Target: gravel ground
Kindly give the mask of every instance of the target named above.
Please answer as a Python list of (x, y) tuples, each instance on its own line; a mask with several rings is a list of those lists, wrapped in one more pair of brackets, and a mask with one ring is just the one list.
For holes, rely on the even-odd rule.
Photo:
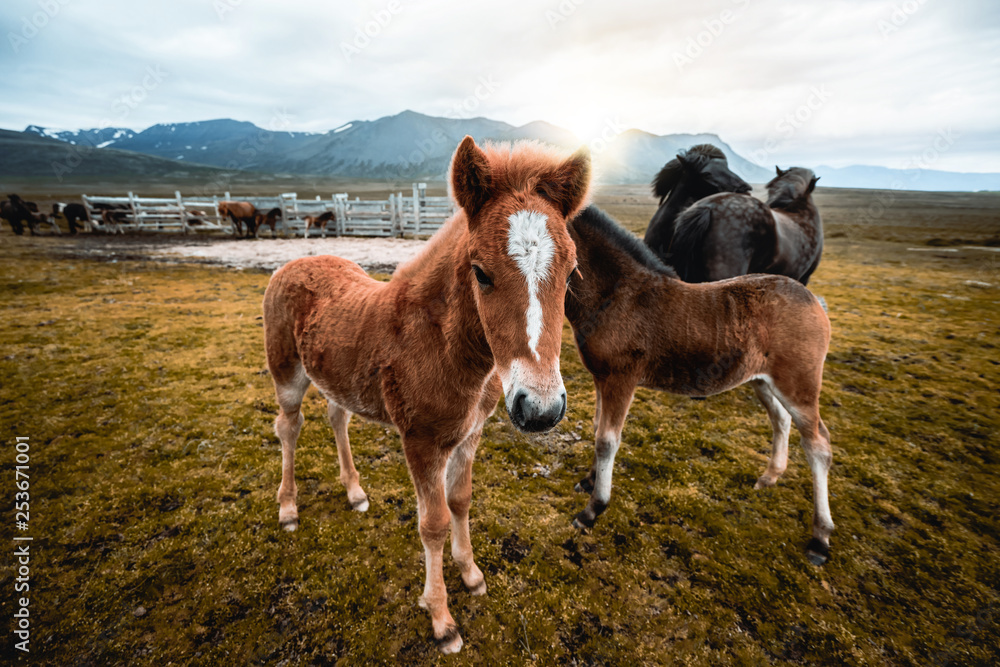
[(156, 257), (173, 258), (178, 256), (236, 268), (255, 268), (272, 270), (294, 259), (312, 255), (334, 255), (356, 262), (368, 271), (391, 272), (399, 264), (414, 256), (426, 243), (422, 240), (383, 238), (351, 238), (304, 239), (262, 239), (255, 241), (237, 240), (221, 241), (208, 244), (204, 243), (172, 245), (155, 249), (149, 256)]
[(354, 261), (368, 271), (391, 273), (396, 266), (417, 254), (427, 241), (413, 239), (348, 237), (320, 239), (239, 239), (195, 238), (178, 235), (152, 237), (135, 235), (116, 236), (87, 235), (76, 237), (38, 237), (38, 242), (63, 255), (109, 261), (146, 259), (219, 265), (235, 268), (271, 271), (296, 258), (313, 255), (335, 255)]

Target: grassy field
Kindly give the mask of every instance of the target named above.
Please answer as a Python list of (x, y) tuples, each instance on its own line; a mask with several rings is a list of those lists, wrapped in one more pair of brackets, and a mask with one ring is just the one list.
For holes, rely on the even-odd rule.
[[(442, 658), (433, 647), (429, 617), (416, 603), (424, 581), (413, 494), (396, 432), (354, 419), (351, 444), (372, 508), (365, 514), (352, 513), (338, 479), (336, 452), (320, 395), (309, 390), (297, 464), (301, 527), (292, 535), (279, 530), (275, 497), (280, 475), (280, 448), (272, 427), (276, 406), (263, 358), (260, 305), (267, 274), (148, 262), (99, 262), (72, 257), (73, 239), (15, 237), (0, 231), (0, 426), (3, 434), (3, 484), (13, 536), (14, 437), (30, 437), (31, 569), (31, 654), (13, 650), (14, 558), (9, 541), (2, 572), (5, 655), (23, 664), (540, 664), (991, 665), (1000, 660), (1000, 456), (996, 441), (1000, 410), (1000, 262), (996, 253), (965, 246), (994, 245), (1000, 232), (1000, 196), (820, 190), (819, 202), (827, 224), (827, 253), (810, 287), (829, 302), (833, 333), (821, 407), (835, 447), (830, 483), (835, 530), (830, 563), (816, 569), (804, 557), (812, 509), (810, 473), (793, 432), (789, 470), (774, 489), (752, 490), (769, 452), (769, 421), (748, 386), (699, 402), (640, 389), (624, 430), (611, 505), (592, 531), (582, 535), (569, 524), (586, 499), (571, 490), (592, 461), (593, 387), (565, 328), (562, 366), (569, 397), (568, 417), (550, 434), (532, 438), (516, 433), (501, 408), (488, 422), (476, 462), (471, 524), (477, 560), (487, 577), (487, 596), (469, 597), (449, 557), (445, 569), (451, 608), (467, 645), (457, 657)], [(643, 228), (655, 207), (642, 188), (605, 188), (596, 200), (635, 230)]]

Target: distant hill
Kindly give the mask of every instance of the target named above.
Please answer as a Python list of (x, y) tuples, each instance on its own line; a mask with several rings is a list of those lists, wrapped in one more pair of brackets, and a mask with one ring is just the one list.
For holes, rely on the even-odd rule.
[(677, 153), (698, 144), (713, 144), (723, 151), (732, 170), (747, 181), (761, 183), (770, 180), (773, 175), (771, 171), (753, 163), (738, 154), (718, 136), (713, 134), (684, 134), (656, 135), (638, 130), (626, 130), (608, 148), (608, 157), (603, 161), (602, 180), (611, 183), (628, 183), (649, 182), (668, 160), (672, 159)]
[[(158, 124), (139, 132), (122, 128), (64, 131), (30, 125), (23, 134), (106, 150), (115, 149), (196, 165), (283, 175), (307, 175), (371, 179), (444, 179), (454, 149), (467, 133), (479, 141), (535, 139), (572, 150), (583, 143), (573, 133), (540, 120), (519, 127), (486, 118), (456, 119), (429, 116), (411, 111), (406, 111), (371, 121), (354, 121), (324, 133), (291, 132), (261, 128), (249, 122), (221, 119), (190, 123)], [(773, 176), (772, 168), (759, 166), (737, 153), (715, 134), (679, 134), (659, 135), (630, 128), (608, 143), (592, 142), (598, 178), (603, 183), (649, 183), (660, 168), (682, 150), (699, 143), (713, 143), (725, 153), (733, 170), (751, 183), (764, 183)], [(840, 168), (814, 167), (826, 187), (889, 188), (921, 190), (1000, 190), (1000, 174), (965, 174), (928, 170), (910, 171), (860, 166)]]
[(71, 131), (50, 129), (30, 124), (25, 130), (26, 133), (57, 139), (72, 144), (90, 146), (101, 148), (108, 146), (117, 141), (134, 136), (136, 132), (126, 128), (113, 128), (87, 129)]
[(198, 177), (211, 178), (222, 172), (214, 168), (174, 161), (144, 154), (108, 148), (96, 148), (85, 145), (71, 145), (64, 141), (34, 134), (0, 129), (0, 178), (38, 178), (55, 180), (116, 177), (125, 180), (172, 179)]
[(827, 187), (856, 187), (876, 189), (952, 191), (1000, 191), (1000, 173), (968, 173), (921, 169), (903, 170), (893, 169), (877, 166), (854, 166), (835, 168), (821, 165), (813, 169), (822, 179), (820, 185)]
[[(323, 134), (266, 130), (251, 123), (225, 119), (191, 123), (159, 124), (137, 133), (120, 127), (100, 130), (58, 131), (31, 125), (24, 132), (77, 144), (115, 148), (171, 159), (224, 168), (288, 174), (338, 176), (357, 178), (444, 178), (454, 149), (467, 133), (479, 141), (535, 139), (572, 150), (584, 143), (571, 132), (540, 120), (519, 127), (485, 118), (448, 119), (408, 111), (371, 121), (354, 121)], [(698, 143), (714, 143), (726, 153), (735, 171), (751, 182), (769, 179), (769, 172), (742, 158), (717, 136), (683, 134), (659, 136), (631, 129), (612, 142), (613, 150), (597, 151), (596, 160), (606, 167), (598, 171), (603, 181), (615, 183), (648, 183), (659, 169), (679, 151)]]

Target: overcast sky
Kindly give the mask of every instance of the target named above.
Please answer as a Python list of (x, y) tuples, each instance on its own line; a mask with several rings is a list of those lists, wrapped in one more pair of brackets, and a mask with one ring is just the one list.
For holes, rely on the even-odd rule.
[(176, 0), (144, 3), (110, 0), (5, 0), (0, 7), (0, 127), (20, 130), (30, 123), (69, 130), (111, 125), (141, 129), (153, 124), (230, 117), (273, 129), (327, 131), (355, 119), (369, 120), (409, 109), (432, 115), (484, 116), (518, 125), (543, 119), (588, 137), (630, 126), (656, 133), (715, 132), (742, 154), (767, 164), (920, 166), (959, 171), (1000, 171), (1000, 4), (995, 0), (845, 0), (809, 3), (772, 0), (727, 0), (708, 2), (561, 0), (509, 0), (491, 3), (397, 0), (350, 3), (247, 0)]

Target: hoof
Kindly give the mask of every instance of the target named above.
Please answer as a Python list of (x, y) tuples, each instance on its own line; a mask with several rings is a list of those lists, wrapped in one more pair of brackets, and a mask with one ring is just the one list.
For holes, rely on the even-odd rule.
[(476, 585), (468, 588), (470, 595), (477, 596), (481, 596), (486, 594), (486, 589), (485, 578)]
[(370, 506), (368, 498), (366, 497), (355, 503), (351, 503), (353, 511), (366, 512)]
[(827, 562), (830, 554), (829, 547), (820, 540), (814, 537), (810, 541), (806, 549), (806, 555), (809, 561), (814, 565), (821, 566)]
[(758, 490), (771, 487), (775, 485), (778, 479), (765, 476), (761, 476), (756, 482), (754, 488), (756, 490)]
[(579, 512), (573, 520), (573, 524), (577, 529), (584, 530), (592, 528), (596, 519), (589, 518), (584, 512)]
[(443, 654), (451, 654), (458, 653), (461, 649), (463, 645), (463, 641), (458, 631), (457, 627), (453, 625), (448, 628), (442, 637), (435, 639), (439, 651)]
[(574, 490), (579, 493), (591, 493), (594, 487), (592, 482), (589, 478), (585, 478), (575, 485)]
[(293, 504), (279, 509), (279, 524), (285, 531), (294, 531), (298, 526), (298, 516), (297, 509)]

